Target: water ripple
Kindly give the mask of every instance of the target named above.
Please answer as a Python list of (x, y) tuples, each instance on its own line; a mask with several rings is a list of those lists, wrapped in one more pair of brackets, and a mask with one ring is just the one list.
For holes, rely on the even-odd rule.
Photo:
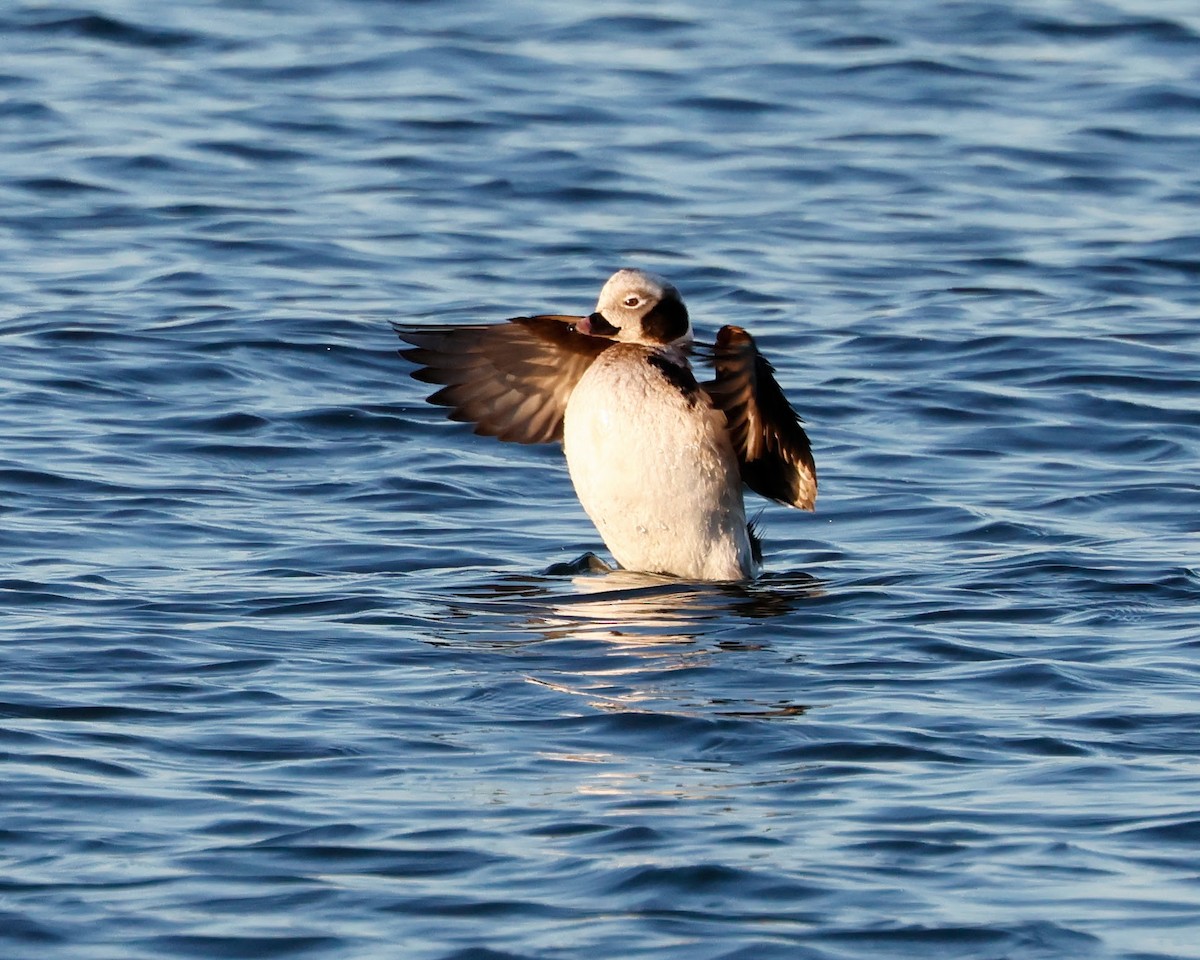
[[(1196, 938), (1196, 708), (1200, 430), (1195, 408), (1197, 82), (1188, 68), (1200, 25), (1186, 8), (869, 5), (581, 10), (535, 5), (144, 3), (0, 11), (0, 196), (4, 201), (0, 395), (0, 603), (5, 615), (0, 743), (6, 766), (0, 954), (16, 956), (541, 958), (583, 952), (598, 956), (1095, 958), (1191, 956)], [(586, 311), (607, 271), (629, 261), (666, 273), (684, 292), (701, 337), (732, 321), (752, 328), (811, 430), (823, 483), (815, 515), (763, 508), (768, 573), (743, 587), (552, 571), (601, 543), (574, 499), (559, 451), (494, 445), (441, 418), (407, 377), (387, 321), (484, 322), (536, 311)]]

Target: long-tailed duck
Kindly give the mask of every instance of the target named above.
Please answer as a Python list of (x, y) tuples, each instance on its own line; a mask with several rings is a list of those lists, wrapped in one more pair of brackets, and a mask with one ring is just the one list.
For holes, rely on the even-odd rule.
[(738, 326), (723, 325), (712, 348), (700, 348), (715, 368), (714, 379), (698, 384), (688, 360), (694, 348), (691, 320), (676, 288), (658, 276), (636, 269), (620, 269), (607, 281), (590, 316), (538, 315), (495, 324), (414, 326), (395, 324), (397, 335), (412, 346), (400, 354), (417, 365), (416, 380), (443, 385), (428, 401), (450, 408), (450, 419), (474, 423), (476, 433), (520, 443), (562, 442), (577, 496), (618, 563), (627, 569), (707, 581), (745, 580), (756, 576), (762, 563), (757, 538), (746, 520), (742, 483), (764, 496), (790, 506), (812, 510), (818, 485), (809, 440), (751, 336)]

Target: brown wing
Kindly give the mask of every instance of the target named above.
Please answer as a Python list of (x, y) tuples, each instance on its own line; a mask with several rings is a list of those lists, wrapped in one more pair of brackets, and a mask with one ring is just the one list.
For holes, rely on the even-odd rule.
[(421, 367), (412, 374), (417, 381), (445, 385), (428, 398), (430, 402), (451, 408), (450, 420), (475, 423), (475, 433), (521, 443), (561, 441), (564, 412), (572, 390), (596, 356), (613, 343), (609, 339), (577, 333), (574, 326), (582, 317), (548, 315), (516, 318), (501, 324), (414, 326), (393, 323), (396, 334), (414, 348), (400, 350), (401, 355)]
[(743, 329), (728, 324), (719, 330), (713, 355), (716, 379), (702, 385), (716, 406), (725, 413), (731, 438), (740, 463), (742, 479), (755, 492), (784, 504), (808, 510), (813, 509), (817, 491), (817, 478), (809, 440), (797, 416), (773, 376), (773, 367), (758, 351), (753, 338)]

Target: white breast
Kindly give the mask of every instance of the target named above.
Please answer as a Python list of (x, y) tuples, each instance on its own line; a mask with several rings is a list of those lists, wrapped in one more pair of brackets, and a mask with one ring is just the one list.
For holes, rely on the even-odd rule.
[(564, 426), (564, 446), (570, 474), (578, 496), (616, 560), (627, 569), (705, 580), (734, 580), (752, 577), (756, 572), (747, 531), (738, 464), (725, 430), (724, 414), (713, 409), (703, 391), (688, 398), (647, 360), (649, 348), (621, 343), (604, 351), (578, 383), (567, 405)]

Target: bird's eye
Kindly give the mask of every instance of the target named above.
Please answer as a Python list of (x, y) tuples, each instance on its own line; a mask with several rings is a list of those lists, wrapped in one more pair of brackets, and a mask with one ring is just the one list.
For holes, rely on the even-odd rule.
[(626, 298), (623, 302), (626, 307), (636, 307), (640, 304), (640, 299), (636, 296), (631, 296)]

